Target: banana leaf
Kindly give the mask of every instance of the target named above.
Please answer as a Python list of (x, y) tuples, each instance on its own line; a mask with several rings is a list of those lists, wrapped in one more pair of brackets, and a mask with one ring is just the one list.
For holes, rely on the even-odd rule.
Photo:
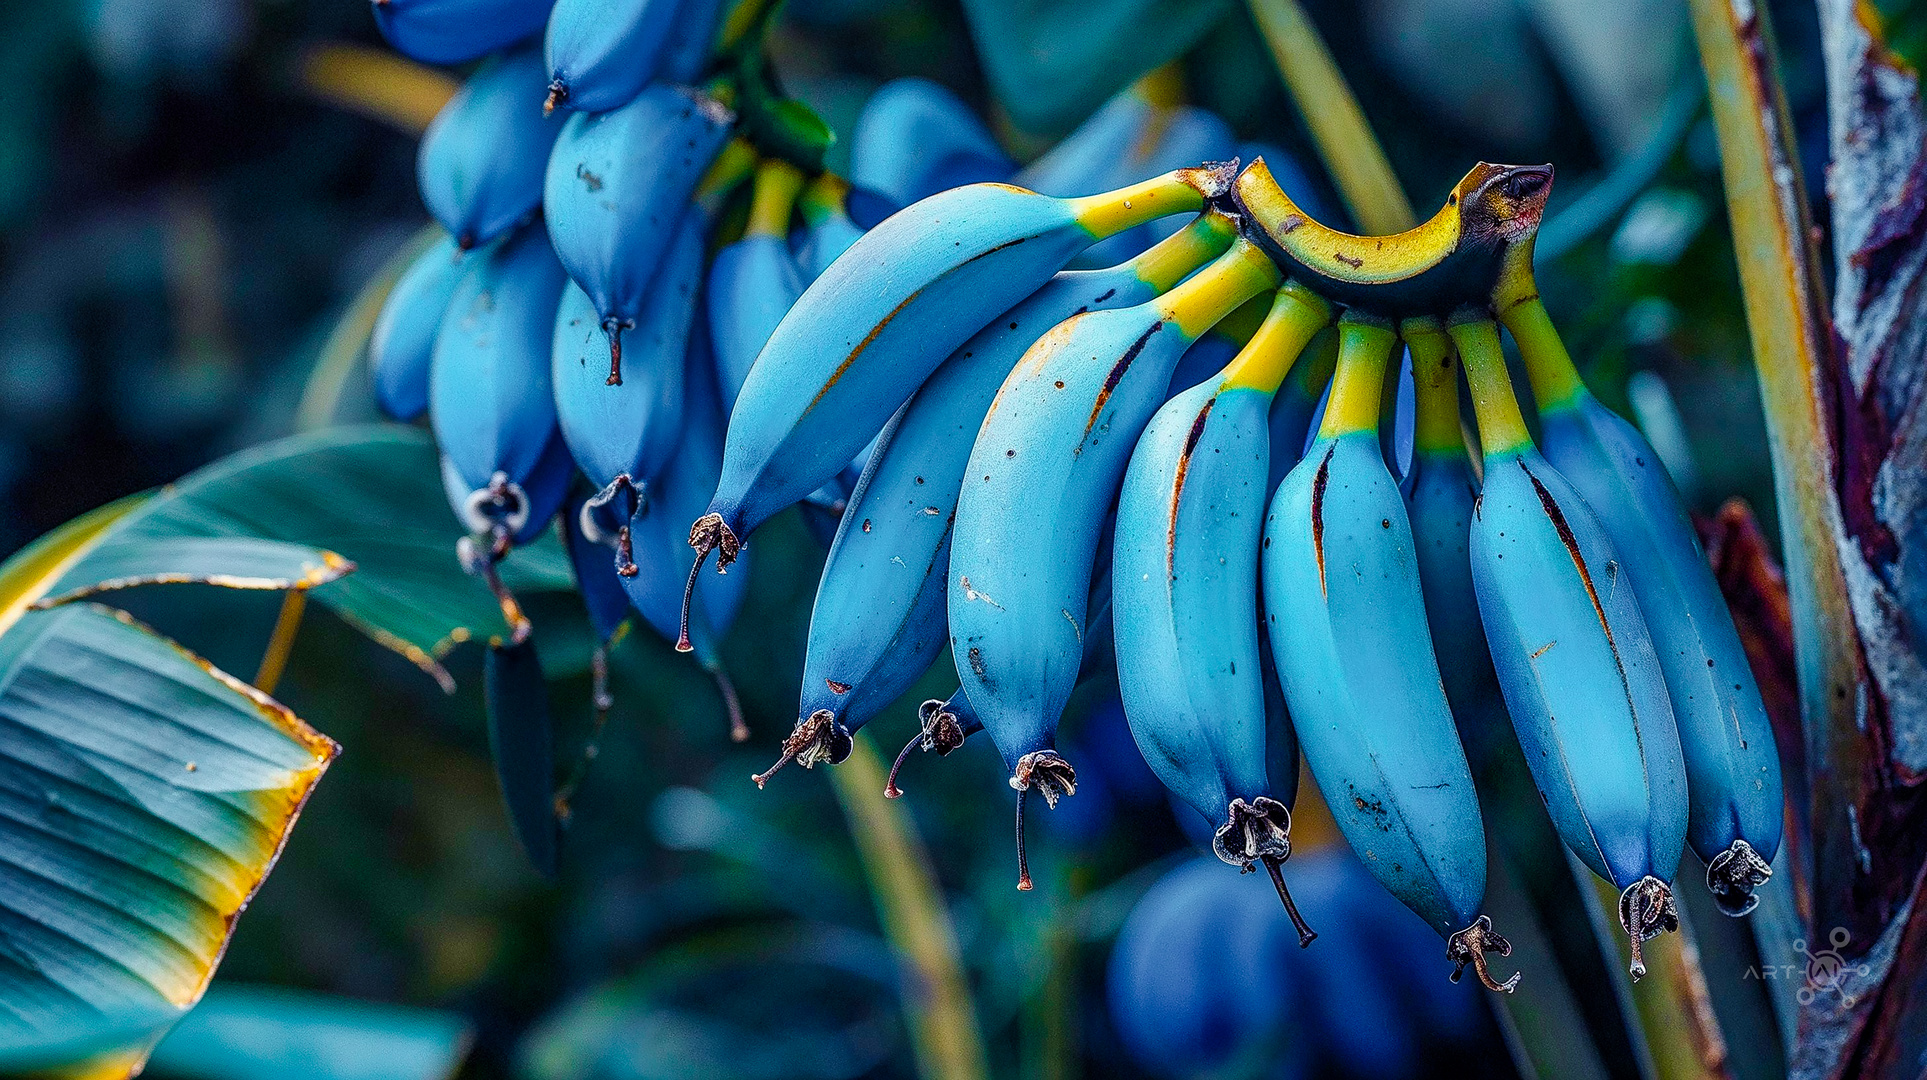
[(490, 645), (485, 658), (484, 675), (488, 739), (498, 781), (517, 839), (538, 871), (551, 878), (556, 875), (560, 832), (554, 789), (553, 730), (548, 706), (546, 681), (532, 640)]
[[(203, 578), (225, 574), (269, 576), (266, 561), (295, 551), (290, 545), (316, 545), (352, 563), (357, 571), (344, 577), (315, 567), (300, 584), (313, 587), (311, 597), (382, 644), (410, 659), (450, 691), (454, 682), (440, 661), (452, 647), (467, 640), (496, 638), (508, 632), (499, 605), (484, 584), (462, 571), (454, 552), (462, 530), (445, 503), (435, 451), (427, 432), (398, 424), (333, 428), (280, 440), (226, 457), (159, 492), (115, 522), (93, 548), (67, 568), (49, 591), (54, 596), (81, 591), (99, 581), (145, 572), (190, 570)], [(574, 578), (559, 544), (551, 538), (512, 555), (501, 568), (506, 585), (518, 591), (572, 590)], [(281, 541), (280, 547), (249, 547), (238, 540)]]
[(459, 1015), (427, 1009), (361, 1001), (279, 988), (217, 984), (155, 1047), (145, 1075), (190, 1080), (266, 1080), (297, 1076), (317, 1080), (444, 1080), (458, 1069), (473, 1040), (472, 1026)]

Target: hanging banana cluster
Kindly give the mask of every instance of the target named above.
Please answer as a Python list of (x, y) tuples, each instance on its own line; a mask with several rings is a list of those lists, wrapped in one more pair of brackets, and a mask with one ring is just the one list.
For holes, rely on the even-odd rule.
[[(1576, 855), (1617, 886), (1638, 976), (1640, 942), (1677, 925), (1670, 883), (1689, 839), (1723, 910), (1745, 914), (1780, 842), (1781, 790), (1775, 746), (1734, 629), (1677, 495), (1645, 440), (1587, 393), (1535, 293), (1530, 262), (1551, 169), (1479, 165), (1431, 220), (1399, 236), (1357, 237), (1328, 228), (1291, 199), (1260, 161), (1192, 167), (1102, 195), (1065, 199), (992, 183), (952, 189), (915, 203), (863, 236), (796, 301), (749, 372), (730, 425), (720, 488), (689, 536), (700, 557), (733, 563), (756, 525), (813, 490), (876, 438), (834, 540), (813, 613), (800, 720), (777, 765), (839, 762), (855, 730), (911, 685), (948, 641), (962, 686), (948, 701), (926, 703), (916, 746), (948, 752), (981, 727), (1002, 753), (1018, 795), (1019, 888), (1027, 888), (1021, 814), (1033, 787), (1052, 805), (1076, 791), (1075, 767), (1056, 749), (1056, 723), (1079, 679), (1113, 664), (1129, 724), (1145, 759), (1173, 793), (1216, 824), (1215, 853), (1239, 868), (1266, 867), (1283, 899), (1297, 761), (1267, 759), (1267, 731), (1288, 723), (1343, 832), (1375, 877), (1447, 939), (1447, 959), (1497, 990), (1484, 953), (1510, 951), (1482, 911), (1487, 860), (1479, 802), (1457, 728), (1507, 710), (1554, 824)], [(1380, 432), (1401, 339), (1412, 355), (1416, 416), (1412, 465), (1399, 475)], [(1104, 239), (1185, 213), (1193, 217), (1154, 246), (1108, 269), (1064, 269)], [(1528, 434), (1499, 349), (1501, 320), (1519, 344), (1541, 414), (1544, 454)], [(1470, 384), (1479, 450), (1469, 452), (1459, 416), (1460, 366)]]

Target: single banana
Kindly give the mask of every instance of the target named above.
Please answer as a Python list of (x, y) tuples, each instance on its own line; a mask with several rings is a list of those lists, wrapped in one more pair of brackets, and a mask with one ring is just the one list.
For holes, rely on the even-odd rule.
[(974, 336), (945, 361), (887, 426), (845, 511), (820, 582), (811, 619), (798, 724), (776, 769), (793, 759), (807, 767), (843, 759), (855, 731), (910, 688), (940, 653), (947, 639), (945, 596), (953, 517), (973, 439), (1001, 385), (1028, 348), (1049, 329), (1079, 313), (1140, 304), (1164, 292), (1231, 245), (1237, 225), (1222, 214), (1207, 211), (1176, 236), (1131, 262), (1102, 271), (1061, 271), (1033, 295)]
[(1009, 768), (1018, 797), (1020, 888), (1029, 888), (1020, 821), (1030, 788), (1039, 788), (1050, 805), (1075, 790), (1075, 769), (1054, 747), (1056, 727), (1081, 663), (1092, 558), (1137, 437), (1165, 397), (1175, 362), (1206, 330), (1255, 295), (1278, 285), (1278, 271), (1260, 249), (1241, 237), (1217, 260), (1168, 293), (1143, 305), (1078, 315), (1051, 329), (1029, 349), (1000, 389), (972, 448), (957, 506), (948, 597), (951, 644), (962, 685)]
[(371, 0), (376, 24), (389, 43), (403, 54), (423, 63), (452, 65), (469, 62), (512, 45), (542, 30), (555, 0)]
[(1141, 79), (1112, 97), (1048, 151), (1021, 169), (1011, 181), (1030, 190), (1059, 197), (1085, 195), (1118, 186), (1115, 180), (1135, 156), (1142, 156), (1156, 141), (1155, 125), (1169, 108), (1155, 103)]
[(1263, 587), (1270, 638), (1302, 750), (1343, 834), (1376, 879), (1445, 938), (1455, 980), (1469, 963), (1487, 988), (1510, 992), (1517, 979), (1497, 983), (1486, 969), (1485, 951), (1508, 955), (1510, 947), (1480, 911), (1485, 895), (1486, 852), (1477, 795), (1444, 692), (1427, 625), (1411, 530), (1400, 494), (1382, 455), (1377, 431), (1384, 377), (1396, 340), (1387, 324), (1350, 312), (1340, 324), (1341, 348), (1337, 371), (1317, 440), (1281, 485), (1270, 505), (1263, 541)]
[(684, 4), (679, 0), (556, 0), (545, 29), (544, 48), (548, 79), (544, 113), (560, 107), (588, 113), (603, 112), (630, 102), (653, 79)]
[(622, 107), (600, 114), (576, 113), (566, 121), (548, 159), (542, 201), (555, 251), (570, 275), (592, 300), (610, 342), (609, 386), (621, 384), (621, 335), (636, 326), (657, 270), (684, 216), (684, 209), (706, 178), (740, 170), (752, 152), (743, 144), (729, 142), (735, 115), (717, 99), (689, 87), (655, 84)]
[(719, 251), (710, 267), (705, 309), (726, 407), (731, 408), (746, 376), (771, 334), (807, 285), (789, 243), (789, 220), (805, 177), (788, 162), (770, 159), (757, 167), (747, 225), (743, 237)]
[(1455, 315), (1448, 326), (1469, 378), (1483, 451), (1482, 486), (1471, 526), (1469, 550), (1480, 615), (1507, 709), (1537, 785), (1560, 837), (1588, 866), (1622, 890), (1619, 917), (1632, 942), (1632, 975), (1644, 975), (1640, 943), (1679, 925), (1669, 882), (1680, 862), (1686, 833), (1688, 791), (1682, 752), (1658, 656), (1621, 558), (1600, 522), (1576, 489), (1540, 455), (1525, 426), (1507, 375), (1496, 326), (1479, 310)]
[(396, 420), (411, 421), (428, 409), (429, 376), (437, 328), (461, 277), (469, 265), (453, 238), (442, 238), (417, 257), (395, 283), (378, 315), (369, 341), (368, 354), (376, 398), (381, 410)]
[(1463, 304), (1485, 304), (1506, 262), (1509, 249), (1536, 232), (1551, 185), (1552, 167), (1478, 164), (1457, 185), (1435, 217), (1406, 232), (1379, 238), (1342, 233), (1315, 220), (1284, 192), (1263, 161), (1253, 161), (1238, 179), (1233, 198), (1257, 227), (1252, 233), (1286, 272), (1333, 301), (1390, 318), (1449, 314)]
[(1733, 621), (1686, 510), (1658, 455), (1637, 429), (1598, 401), (1582, 382), (1528, 275), (1520, 295), (1500, 305), (1500, 316), (1519, 345), (1541, 418), (1543, 454), (1600, 515), (1600, 522), (1620, 557), (1657, 650), (1684, 756), (1689, 800), (1687, 840), (1707, 867), (1706, 882), (1722, 912), (1738, 917), (1751, 911), (1758, 901), (1755, 890), (1769, 878), (1782, 835), (1784, 799), (1780, 763), (1771, 725)]
[(719, 470), (725, 420), (706, 334), (699, 318), (684, 360), (683, 434), (672, 459), (649, 489), (649, 501), (629, 521), (637, 572), (620, 578), (630, 600), (647, 624), (666, 641), (688, 640), (701, 666), (715, 678), (728, 712), (732, 741), (743, 742), (750, 736), (737, 698), (722, 661), (719, 644), (743, 605), (749, 575), (745, 572), (703, 582), (692, 598), (685, 623), (684, 590), (694, 559), (682, 523), (705, 503)]
[(544, 118), (531, 97), (543, 82), (541, 57), (533, 46), (522, 47), (485, 62), (437, 115), (424, 134), (418, 151), (417, 178), (422, 198), (430, 212), (464, 250), (492, 241), (525, 219), (542, 204), (544, 167), (562, 126)]
[(941, 361), (998, 315), (1032, 293), (1091, 242), (1147, 220), (1198, 209), (1227, 190), (1233, 167), (1221, 165), (1181, 170), (1133, 187), (1078, 199), (1055, 199), (1005, 185), (977, 184), (940, 193), (900, 212), (867, 232), (807, 289), (773, 334), (745, 382), (731, 418), (723, 475), (707, 513), (693, 524), (688, 537), (702, 559), (715, 550), (721, 570), (737, 557), (743, 537), (773, 514), (821, 487), (847, 465)]
[(1290, 283), (1276, 292), (1260, 329), (1219, 375), (1178, 395), (1158, 410), (1134, 449), (1120, 492), (1113, 576), (1117, 669), (1125, 716), (1143, 757), (1166, 787), (1216, 826), (1213, 849), (1221, 860), (1247, 871), (1262, 862), (1307, 946), (1316, 935), (1300, 920), (1278, 867), (1290, 854), (1290, 803), (1296, 787), (1295, 754), (1282, 800), (1267, 770), (1266, 666), (1261, 660), (1258, 563), (1271, 455), (1269, 417), (1276, 391), (1306, 345), (1331, 318), (1330, 305), (1303, 287)]
[(867, 100), (853, 128), (849, 175), (854, 183), (905, 206), (943, 190), (979, 182), (1003, 182), (1017, 169), (973, 110), (952, 92), (929, 79), (898, 78), (878, 88)]

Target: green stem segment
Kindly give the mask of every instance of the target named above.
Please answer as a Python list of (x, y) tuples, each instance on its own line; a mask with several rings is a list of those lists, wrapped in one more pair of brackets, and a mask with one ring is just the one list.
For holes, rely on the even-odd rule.
[(1535, 295), (1503, 309), (1500, 318), (1517, 343), (1539, 409), (1542, 413), (1572, 408), (1578, 403), (1586, 388), (1542, 301)]
[(1237, 224), (1229, 217), (1212, 209), (1200, 215), (1184, 228), (1140, 254), (1132, 262), (1135, 277), (1159, 293), (1170, 290), (1208, 261), (1224, 253), (1237, 234)]
[(1310, 290), (1296, 283), (1288, 283), (1274, 293), (1267, 315), (1247, 343), (1226, 367), (1221, 376), (1221, 387), (1255, 389), (1269, 398), (1275, 394), (1312, 338), (1330, 322), (1330, 305)]
[(1339, 350), (1336, 373), (1319, 433), (1320, 440), (1355, 432), (1372, 433), (1378, 431), (1385, 376), (1397, 338), (1389, 322), (1355, 312), (1348, 312), (1339, 322)]
[(1433, 457), (1463, 455), (1466, 450), (1459, 409), (1458, 364), (1451, 339), (1436, 319), (1423, 317), (1404, 320), (1399, 331), (1412, 353), (1415, 394), (1414, 451)]
[(1268, 289), (1277, 287), (1281, 280), (1280, 272), (1263, 250), (1241, 236), (1213, 263), (1167, 293), (1156, 302), (1166, 321), (1174, 323), (1185, 340), (1195, 340), (1215, 324), (1247, 301)]
[(1487, 457), (1511, 453), (1533, 445), (1507, 371), (1496, 323), (1484, 314), (1461, 313), (1449, 320), (1448, 331), (1460, 354), (1471, 389), (1480, 438)]
[(790, 220), (804, 182), (803, 172), (788, 162), (778, 159), (767, 159), (757, 166), (745, 235), (784, 238), (788, 236)]

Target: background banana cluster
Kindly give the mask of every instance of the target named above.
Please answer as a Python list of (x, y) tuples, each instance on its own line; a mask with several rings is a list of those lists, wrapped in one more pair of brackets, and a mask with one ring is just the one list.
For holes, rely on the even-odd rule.
[[(772, 516), (799, 503), (830, 546), (811, 621), (798, 721), (774, 767), (841, 762), (857, 732), (952, 650), (959, 691), (926, 705), (909, 746), (946, 752), (985, 729), (1016, 788), (1019, 888), (1029, 888), (1022, 815), (1033, 787), (1054, 807), (1079, 783), (1055, 728), (1080, 681), (1115, 677), (1134, 741), (1159, 779), (1208, 823), (1218, 858), (1271, 878), (1304, 946), (1314, 939), (1286, 889), (1300, 752), (1364, 867), (1446, 941), (1446, 959), (1501, 991), (1485, 957), (1511, 948), (1483, 912), (1487, 856), (1474, 775), (1521, 755), (1566, 846), (1617, 890), (1637, 978), (1640, 942), (1677, 925), (1671, 881), (1690, 845), (1722, 910), (1746, 914), (1779, 846), (1783, 797), (1773, 737), (1737, 635), (1673, 485), (1642, 436), (1587, 392), (1535, 292), (1531, 257), (1552, 170), (1480, 164), (1429, 221), (1396, 236), (1355, 236), (1326, 226), (1282, 153), (1238, 144), (1223, 121), (1134, 86), (1022, 170), (961, 101), (930, 82), (901, 79), (873, 97), (857, 127), (849, 179), (821, 169), (829, 130), (776, 86), (760, 47), (769, 5), (683, 0), (377, 0), (382, 29), (402, 52), (438, 64), (488, 58), (431, 127), (420, 154), (421, 193), (449, 237), (425, 251), (392, 293), (371, 346), (381, 401), (399, 419), (429, 413), (469, 567), (491, 581), (515, 631), (490, 664), (531, 661), (530, 629), (493, 565), (559, 519), (601, 640), (617, 636), (632, 611), (726, 682), (715, 645), (739, 610), (750, 536)], [(1501, 323), (1517, 343), (1539, 418), (1528, 426), (1500, 348)]]

